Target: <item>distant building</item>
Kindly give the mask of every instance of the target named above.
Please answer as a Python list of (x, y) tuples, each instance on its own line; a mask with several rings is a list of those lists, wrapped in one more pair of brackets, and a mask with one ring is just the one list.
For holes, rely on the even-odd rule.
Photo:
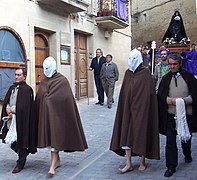
[(197, 29), (197, 13), (196, 6), (197, 0), (177, 0), (179, 1), (171, 0), (131, 0), (132, 8), (131, 12), (132, 16), (132, 46), (136, 46), (140, 44), (150, 44), (154, 39), (157, 43), (157, 45), (161, 45), (163, 37), (169, 25), (171, 18), (172, 14), (177, 10), (181, 13), (186, 33), (188, 37), (192, 43), (197, 43), (197, 37), (196, 39)]

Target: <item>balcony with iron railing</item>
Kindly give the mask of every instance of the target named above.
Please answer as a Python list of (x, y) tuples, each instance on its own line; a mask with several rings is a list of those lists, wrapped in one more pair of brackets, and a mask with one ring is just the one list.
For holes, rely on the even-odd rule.
[(129, 4), (128, 0), (99, 0), (98, 3), (98, 10), (96, 19), (96, 23), (100, 26), (104, 28), (109, 30), (118, 29), (123, 29), (129, 26), (128, 21), (128, 13), (129, 15), (128, 8)]

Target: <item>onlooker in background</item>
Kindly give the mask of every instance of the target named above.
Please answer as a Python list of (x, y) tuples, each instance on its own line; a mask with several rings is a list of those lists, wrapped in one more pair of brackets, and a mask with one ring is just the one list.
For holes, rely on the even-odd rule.
[(186, 59), (189, 60), (196, 60), (197, 62), (197, 54), (196, 45), (194, 44), (192, 44), (190, 48), (190, 51), (186, 53)]
[(76, 103), (69, 83), (66, 77), (56, 71), (56, 60), (52, 57), (48, 57), (43, 61), (43, 66), (45, 78), (41, 81), (39, 89), (37, 93), (35, 101), (36, 109), (36, 118), (38, 121), (38, 148), (42, 148), (49, 147), (51, 151), (51, 164), (50, 168), (48, 172), (49, 177), (52, 177), (55, 173), (55, 169), (61, 166), (59, 151), (69, 152), (78, 151), (84, 151), (87, 147), (86, 139), (83, 130), (80, 117)]
[(103, 55), (103, 53), (101, 49), (100, 48), (96, 50), (96, 57), (93, 58), (91, 62), (91, 64), (89, 68), (90, 71), (94, 70), (94, 75), (95, 83), (97, 91), (98, 97), (98, 102), (96, 104), (104, 105), (104, 91), (100, 77), (100, 73), (102, 65), (106, 62), (106, 58)]
[(154, 76), (155, 80), (156, 92), (157, 92), (159, 85), (160, 82), (163, 76), (170, 71), (169, 66), (169, 64), (167, 58), (167, 51), (165, 50), (161, 52), (161, 62), (156, 65), (155, 67)]
[(149, 69), (150, 69), (151, 62), (149, 61), (151, 61), (150, 56), (148, 53), (149, 48), (147, 47), (149, 46), (144, 46), (146, 47), (143, 47), (142, 51), (143, 65)]
[(0, 137), (5, 143), (10, 145), (11, 149), (17, 153), (18, 157), (17, 164), (15, 168), (13, 169), (12, 173), (18, 173), (24, 168), (28, 154), (30, 153), (34, 154), (37, 150), (36, 151), (37, 141), (36, 124), (33, 117), (33, 106), (34, 96), (32, 88), (26, 84), (26, 80), (27, 72), (25, 69), (17, 69), (15, 72), (15, 81), (14, 85), (10, 86), (10, 87), (6, 94), (3, 104), (0, 125), (1, 132), (0, 133)]
[(161, 61), (161, 57), (159, 55), (155, 55), (155, 65), (159, 64)]
[(159, 137), (158, 120), (157, 101), (154, 84), (150, 71), (142, 65), (143, 62), (141, 54), (136, 48), (129, 53), (129, 61), (128, 59), (129, 68), (130, 69), (126, 70), (124, 78), (120, 92), (114, 127), (111, 142), (110, 149), (119, 155), (126, 157), (126, 164), (124, 168), (119, 169), (121, 173), (125, 173), (129, 171), (133, 170), (133, 166), (131, 156), (141, 156), (140, 164), (138, 170), (142, 171), (146, 169), (145, 158), (155, 159), (159, 159)]
[(113, 55), (109, 54), (107, 55), (106, 56), (106, 63), (102, 65), (101, 72), (100, 71), (100, 76), (104, 89), (105, 92), (107, 97), (107, 104), (109, 109), (111, 109), (112, 105), (112, 104), (114, 101), (113, 97), (115, 85), (115, 83), (118, 79), (119, 78), (119, 74), (117, 66), (113, 61), (112, 63), (112, 56)]
[[(169, 61), (170, 71), (163, 77), (159, 86), (158, 93), (159, 125), (159, 129), (161, 134), (166, 135), (166, 150), (165, 154), (166, 158), (166, 165), (167, 169), (164, 175), (166, 177), (170, 177), (176, 172), (176, 168), (178, 164), (178, 152), (177, 147), (176, 138), (177, 132), (179, 135), (179, 123), (180, 121), (184, 123), (184, 127), (188, 124), (189, 131), (190, 135), (187, 140), (181, 140), (182, 149), (185, 157), (185, 162), (189, 164), (192, 160), (191, 151), (191, 142), (192, 132), (197, 132), (197, 81), (192, 74), (183, 69), (182, 68), (182, 57), (178, 54), (172, 54), (168, 56)], [(185, 128), (181, 130), (186, 133)]]
[(167, 51), (167, 55), (171, 54), (172, 52), (169, 50), (163, 45), (162, 44), (159, 48), (159, 49), (156, 54), (157, 55), (161, 56), (161, 52), (163, 51)]
[(192, 44), (190, 48), (190, 51), (185, 53), (185, 57), (186, 57), (184, 60), (184, 62), (182, 66), (187, 70), (190, 72), (197, 78), (197, 67), (196, 69), (197, 65), (197, 54), (196, 45), (194, 44)]
[(137, 48), (138, 52), (139, 50), (141, 54), (142, 52), (142, 46), (138, 46)]

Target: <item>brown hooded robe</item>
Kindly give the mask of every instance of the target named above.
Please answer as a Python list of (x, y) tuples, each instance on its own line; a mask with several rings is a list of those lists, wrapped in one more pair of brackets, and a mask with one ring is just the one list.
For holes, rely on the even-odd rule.
[(50, 146), (60, 151), (62, 150), (67, 151), (82, 151), (86, 149), (87, 145), (80, 118), (77, 106), (74, 98), (68, 81), (66, 77), (65, 77), (59, 73), (55, 73), (51, 78), (44, 78), (41, 82), (36, 98), (35, 102), (36, 108), (36, 116), (38, 120), (38, 147), (41, 148)]
[(124, 156), (126, 151), (121, 148), (123, 146), (127, 146), (131, 148), (132, 155), (142, 155), (150, 159), (160, 159), (159, 150), (159, 140), (158, 119), (157, 102), (154, 84), (149, 70), (142, 65), (140, 65), (134, 73), (129, 70), (126, 70), (120, 93), (114, 126), (111, 142), (110, 149), (119, 155)]

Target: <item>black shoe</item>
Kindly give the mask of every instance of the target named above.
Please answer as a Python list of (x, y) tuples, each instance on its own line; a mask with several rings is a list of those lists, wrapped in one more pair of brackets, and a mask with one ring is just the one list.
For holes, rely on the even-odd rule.
[(21, 168), (17, 166), (13, 169), (12, 173), (15, 174), (15, 173), (19, 173), (23, 168)]
[(111, 109), (112, 108), (111, 105), (108, 105), (108, 109)]
[(173, 174), (174, 173), (177, 171), (173, 168), (168, 168), (164, 174), (164, 177), (171, 177)]
[(101, 102), (98, 102), (94, 104), (98, 105), (101, 104), (99, 103)]
[(185, 163), (191, 163), (192, 161), (192, 157), (191, 156), (189, 157), (185, 157)]
[(112, 103), (114, 103), (114, 99), (113, 98)]
[(103, 104), (105, 103), (100, 103), (101, 106), (105, 105)]

